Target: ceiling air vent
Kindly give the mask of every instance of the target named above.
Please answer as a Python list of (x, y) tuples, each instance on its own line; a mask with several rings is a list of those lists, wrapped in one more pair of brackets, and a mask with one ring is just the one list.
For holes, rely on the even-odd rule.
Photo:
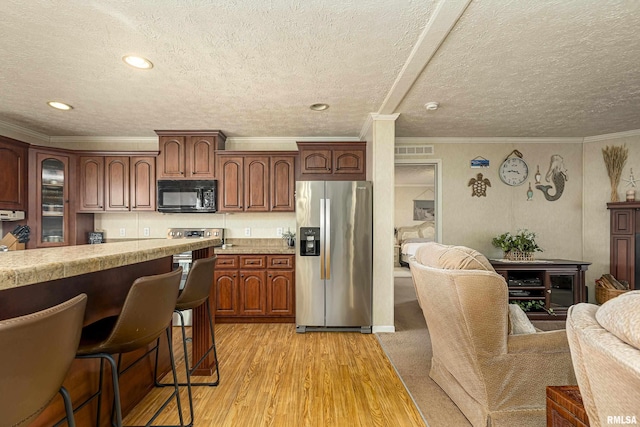
[(417, 156), (430, 155), (434, 154), (434, 145), (418, 145), (412, 146), (405, 145), (401, 146), (395, 146), (395, 155), (406, 156)]

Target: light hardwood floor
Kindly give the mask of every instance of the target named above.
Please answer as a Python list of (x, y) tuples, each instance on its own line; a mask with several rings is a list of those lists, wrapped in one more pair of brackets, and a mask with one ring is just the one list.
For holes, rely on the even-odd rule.
[[(220, 385), (216, 387), (194, 387), (196, 426), (323, 426), (425, 426), (421, 416), (379, 344), (375, 336), (349, 332), (310, 332), (298, 335), (293, 324), (218, 324), (215, 329), (221, 375)], [(126, 425), (140, 425), (146, 422), (161, 398), (167, 395), (169, 388), (160, 388), (152, 391), (125, 419)], [(173, 404), (157, 419), (157, 424), (177, 422)], [(186, 393), (182, 393), (183, 404), (186, 409)], [(184, 369), (181, 356), (179, 370)], [(173, 337), (180, 337), (177, 328)]]

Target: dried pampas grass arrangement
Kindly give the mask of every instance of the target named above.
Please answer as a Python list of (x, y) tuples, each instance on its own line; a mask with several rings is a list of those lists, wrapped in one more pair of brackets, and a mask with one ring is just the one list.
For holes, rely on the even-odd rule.
[(628, 148), (624, 145), (622, 146), (607, 146), (602, 149), (603, 157), (604, 161), (611, 184), (611, 202), (619, 202), (617, 188), (619, 184), (622, 171), (628, 156)]

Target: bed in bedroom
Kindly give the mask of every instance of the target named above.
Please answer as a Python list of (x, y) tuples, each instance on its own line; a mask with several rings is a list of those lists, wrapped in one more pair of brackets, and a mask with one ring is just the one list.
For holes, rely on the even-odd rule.
[(404, 267), (408, 267), (408, 259), (415, 254), (416, 249), (423, 243), (426, 242), (434, 241), (435, 237), (435, 226), (434, 221), (426, 221), (422, 223), (414, 226), (399, 227), (396, 231), (396, 245), (400, 251), (399, 258), (399, 264)]

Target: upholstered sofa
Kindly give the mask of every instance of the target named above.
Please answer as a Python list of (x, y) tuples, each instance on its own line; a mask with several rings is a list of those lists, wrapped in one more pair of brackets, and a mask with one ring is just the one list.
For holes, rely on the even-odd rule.
[(591, 427), (611, 425), (640, 424), (640, 291), (630, 291), (606, 302), (601, 306), (583, 303), (570, 307), (567, 319), (567, 332), (579, 387)]
[(487, 259), (474, 249), (458, 246), (449, 246), (431, 242), (421, 246), (409, 263), (418, 298), (430, 333), (433, 353), (430, 376), (449, 396), (473, 426), (507, 426), (511, 427), (544, 426), (546, 422), (546, 385), (576, 385), (566, 332), (562, 330), (509, 335), (508, 289), (504, 278), (496, 273)]

